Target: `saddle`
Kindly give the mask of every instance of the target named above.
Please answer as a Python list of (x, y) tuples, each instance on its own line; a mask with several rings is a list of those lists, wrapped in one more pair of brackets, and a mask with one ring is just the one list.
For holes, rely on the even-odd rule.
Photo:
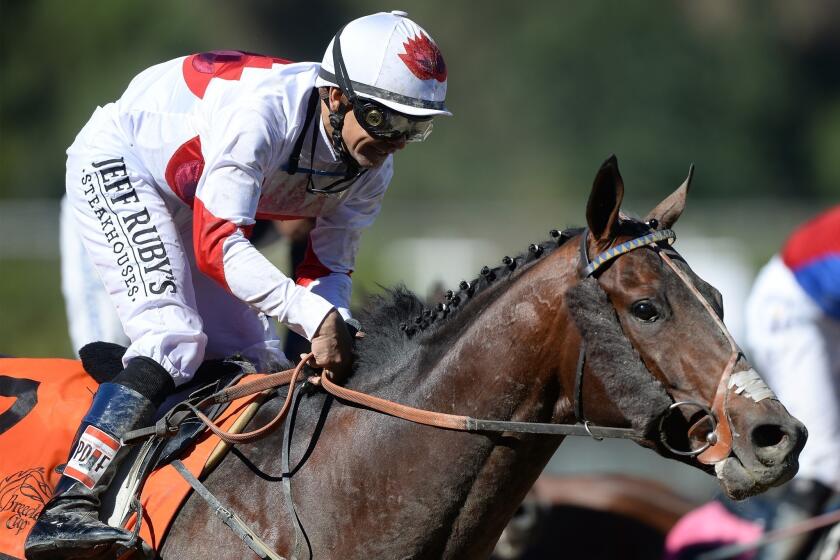
[[(244, 376), (257, 373), (255, 367), (247, 360), (237, 357), (222, 360), (210, 360), (203, 363), (191, 381), (165, 400), (158, 411), (155, 425), (134, 431), (124, 437), (124, 442), (138, 444), (124, 462), (115, 482), (103, 500), (103, 514), (109, 512), (108, 523), (114, 526), (132, 525), (131, 516), (138, 520), (142, 515), (142, 507), (139, 498), (150, 475), (165, 466), (185, 456), (205, 433), (206, 425), (184, 403), (196, 403), (225, 388), (235, 386)], [(122, 358), (127, 348), (112, 343), (98, 342), (84, 346), (79, 353), (84, 370), (99, 383), (112, 380), (122, 369)], [(213, 468), (230, 447), (219, 443), (195, 475), (199, 477)], [(213, 403), (201, 411), (214, 423), (231, 406), (230, 402)], [(249, 410), (247, 418), (239, 418), (239, 424), (244, 425), (257, 410), (257, 405)], [(139, 532), (139, 524), (134, 523), (135, 530)]]
[[(203, 363), (191, 381), (165, 400), (158, 412), (155, 420), (159, 421), (167, 416), (177, 406), (187, 400), (199, 400), (223, 389), (237, 384), (245, 375), (257, 373), (255, 367), (247, 360), (237, 357), (222, 360), (210, 360)], [(146, 471), (138, 474), (146, 475), (156, 468), (170, 463), (184, 453), (206, 426), (194, 415), (182, 414), (175, 418), (169, 418), (170, 425), (179, 429), (158, 442), (160, 448), (156, 450), (156, 460), (145, 466)], [(105, 342), (96, 342), (84, 346), (79, 352), (81, 363), (86, 372), (100, 384), (111, 381), (122, 369), (122, 358), (127, 349), (121, 345)], [(216, 419), (231, 403), (217, 403), (204, 412), (212, 420)], [(145, 434), (148, 430), (140, 430), (136, 437)]]

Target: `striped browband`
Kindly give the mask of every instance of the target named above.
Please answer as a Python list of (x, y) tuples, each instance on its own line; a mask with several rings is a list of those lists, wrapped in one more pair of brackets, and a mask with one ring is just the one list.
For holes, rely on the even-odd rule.
[(612, 260), (632, 250), (649, 245), (653, 245), (666, 239), (671, 245), (676, 238), (675, 232), (670, 229), (657, 230), (643, 236), (624, 242), (601, 253), (590, 261), (587, 254), (586, 243), (589, 232), (588, 228), (582, 233), (581, 250), (581, 256), (583, 261), (587, 263), (581, 270), (581, 277), (586, 278), (592, 275), (602, 266)]

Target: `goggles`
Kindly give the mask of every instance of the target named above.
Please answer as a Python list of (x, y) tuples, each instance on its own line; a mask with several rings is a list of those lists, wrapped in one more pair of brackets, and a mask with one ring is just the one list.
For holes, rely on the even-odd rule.
[(425, 140), (432, 131), (432, 117), (417, 118), (400, 113), (370, 99), (358, 97), (354, 90), (341, 52), (340, 41), (340, 36), (344, 28), (342, 27), (335, 36), (333, 43), (333, 57), (335, 68), (335, 76), (337, 84), (347, 97), (357, 120), (364, 130), (376, 139), (393, 140), (404, 138), (408, 142), (419, 142)]
[(375, 138), (386, 140), (396, 140), (404, 138), (406, 142), (420, 142), (426, 139), (432, 131), (433, 125), (432, 117), (419, 118), (411, 117), (395, 111), (379, 103), (366, 99), (356, 97), (356, 103), (352, 103), (353, 112), (357, 120), (365, 131)]

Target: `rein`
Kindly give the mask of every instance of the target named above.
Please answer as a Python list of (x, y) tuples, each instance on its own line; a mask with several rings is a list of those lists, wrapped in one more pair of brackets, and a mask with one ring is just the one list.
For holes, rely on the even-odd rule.
[[(490, 420), (430, 411), (412, 407), (346, 388), (332, 382), (328, 370), (319, 375), (309, 377), (306, 381), (315, 386), (320, 386), (327, 392), (344, 401), (359, 405), (384, 414), (420, 424), (445, 429), (472, 432), (503, 432), (554, 435), (588, 436), (598, 438), (615, 438), (640, 439), (641, 435), (632, 429), (596, 426), (589, 424), (562, 424)], [(226, 403), (242, 397), (283, 386), (296, 384), (303, 368), (314, 355), (310, 353), (303, 356), (296, 368), (269, 375), (254, 381), (220, 391), (195, 404), (186, 404), (214, 434), (227, 443), (235, 444), (250, 443), (264, 437), (280, 425), (289, 411), (293, 391), (289, 391), (279, 412), (271, 421), (259, 429), (239, 434), (226, 432), (200, 411), (199, 407), (210, 404)]]
[[(731, 431), (725, 418), (725, 406), (728, 379), (741, 353), (712, 308), (690, 281), (673, 263), (657, 244), (663, 241), (672, 243), (676, 236), (671, 229), (658, 230), (615, 246), (589, 260), (586, 247), (589, 229), (583, 231), (581, 242), (581, 276), (585, 278), (592, 275), (606, 263), (637, 248), (652, 247), (702, 303), (730, 342), (733, 353), (723, 373), (711, 408), (693, 401), (676, 402), (660, 415), (660, 439), (668, 450), (678, 455), (697, 456), (700, 461), (714, 463), (727, 456), (731, 448)], [(564, 424), (481, 419), (426, 410), (412, 407), (339, 386), (332, 381), (328, 371), (309, 378), (308, 382), (323, 389), (337, 398), (384, 414), (427, 426), (466, 432), (519, 433), (564, 436), (588, 436), (596, 439), (611, 438), (641, 440), (646, 436), (633, 429), (594, 425), (584, 417), (582, 407), (582, 391), (585, 349), (582, 342), (575, 381), (574, 406), (577, 424)], [(283, 406), (274, 419), (260, 429), (240, 434), (227, 433), (219, 428), (197, 408), (203, 405), (228, 402), (237, 398), (281, 386), (295, 384), (303, 367), (313, 357), (311, 353), (303, 357), (296, 368), (270, 375), (237, 387), (228, 388), (208, 397), (197, 405), (188, 405), (213, 433), (228, 443), (247, 443), (259, 439), (280, 425), (288, 412), (293, 392), (289, 391)], [(663, 423), (670, 413), (677, 408), (689, 405), (698, 407), (707, 414), (695, 426), (709, 417), (713, 427), (703, 448), (692, 451), (681, 451), (670, 446), (664, 438)]]

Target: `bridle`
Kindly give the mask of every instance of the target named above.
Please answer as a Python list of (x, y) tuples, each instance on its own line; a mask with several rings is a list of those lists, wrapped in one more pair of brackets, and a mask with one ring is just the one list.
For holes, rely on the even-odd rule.
[[(716, 394), (710, 407), (694, 401), (676, 401), (659, 414), (659, 429), (660, 441), (669, 452), (682, 456), (696, 457), (701, 463), (712, 464), (728, 456), (731, 449), (731, 432), (726, 414), (726, 401), (729, 379), (735, 364), (742, 354), (713, 309), (682, 271), (677, 268), (660, 245), (664, 242), (672, 243), (677, 235), (670, 229), (656, 230), (610, 248), (590, 260), (587, 253), (588, 229), (581, 235), (581, 278), (591, 277), (605, 264), (633, 250), (645, 247), (652, 247), (702, 303), (730, 342), (732, 354), (722, 373)], [(537, 434), (561, 436), (589, 436), (596, 439), (615, 438), (645, 440), (647, 435), (634, 429), (594, 425), (584, 417), (582, 407), (582, 393), (584, 362), (584, 347), (582, 341), (575, 384), (575, 424), (564, 424), (481, 419), (415, 408), (334, 384), (327, 372), (308, 378), (310, 383), (321, 387), (338, 399), (406, 420), (425, 425), (458, 431)], [(247, 433), (229, 434), (221, 430), (200, 412), (199, 408), (204, 405), (227, 402), (247, 395), (285, 385), (295, 385), (305, 363), (311, 358), (311, 354), (303, 359), (295, 369), (268, 375), (255, 381), (221, 391), (190, 408), (202, 419), (215, 434), (228, 443), (248, 443), (261, 438), (281, 423), (288, 410), (294, 391), (289, 391), (284, 405), (273, 420), (261, 428)], [(664, 422), (674, 410), (688, 406), (696, 406), (706, 414), (693, 427), (707, 420), (713, 425), (705, 443), (700, 449), (689, 451), (674, 449), (664, 437)]]
[[(730, 356), (722, 372), (713, 400), (709, 406), (696, 401), (684, 400), (675, 402), (659, 415), (658, 429), (660, 442), (666, 450), (678, 456), (695, 457), (703, 464), (714, 464), (727, 457), (731, 453), (732, 439), (730, 422), (727, 412), (727, 405), (730, 381), (734, 367), (743, 354), (711, 305), (682, 270), (675, 265), (669, 254), (674, 252), (670, 247), (677, 237), (671, 229), (656, 229), (656, 220), (647, 223), (651, 229), (649, 233), (611, 247), (590, 260), (588, 256), (588, 228), (583, 231), (580, 242), (581, 278), (596, 277), (596, 272), (609, 262), (633, 250), (643, 247), (652, 248), (698, 300), (724, 335), (730, 346)], [(666, 438), (665, 421), (678, 409), (694, 407), (705, 414), (689, 428), (689, 434), (707, 421), (710, 425), (704, 444), (696, 450), (685, 451), (674, 448)], [(582, 391), (585, 355), (585, 344), (582, 340), (575, 378), (575, 420), (586, 428), (590, 423), (584, 417), (582, 407)]]

